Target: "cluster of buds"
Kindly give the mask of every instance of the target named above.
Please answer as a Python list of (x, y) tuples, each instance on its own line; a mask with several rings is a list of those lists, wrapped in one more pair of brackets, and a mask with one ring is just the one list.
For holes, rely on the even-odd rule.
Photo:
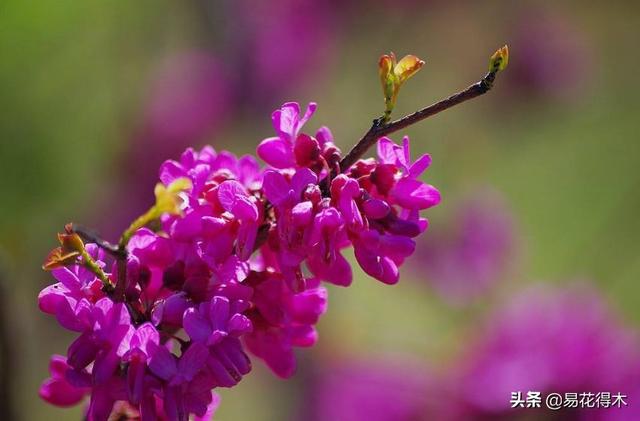
[(322, 127), (312, 136), (301, 130), (316, 108), (311, 103), (303, 116), (297, 103), (286, 103), (271, 116), (277, 136), (261, 141), (256, 153), (270, 166), (265, 169), (251, 156), (239, 157), (207, 147), (197, 152), (188, 148), (177, 161), (169, 160), (160, 167), (160, 182), (155, 189), (156, 204), (127, 228), (117, 246), (85, 243), (71, 225), (59, 237), (62, 245), (50, 254), (44, 266), (59, 282), (44, 289), (38, 297), (41, 310), (56, 317), (61, 326), (79, 334), (64, 356), (56, 355), (51, 360), (51, 376), (39, 391), (45, 400), (60, 407), (76, 404), (89, 394), (88, 420), (105, 420), (115, 415), (125, 418), (187, 420), (192, 414), (201, 419), (210, 418), (219, 400), (213, 389), (234, 386), (251, 370), (250, 353), (262, 360), (281, 378), (292, 376), (296, 366), (294, 347), (311, 347), (317, 340), (315, 325), (327, 306), (327, 293), (323, 281), (347, 287), (352, 281), (352, 270), (342, 251), (352, 245), (357, 262), (368, 275), (390, 285), (399, 280), (399, 265), (415, 250), (414, 238), (425, 230), (428, 222), (419, 213), (440, 201), (438, 190), (418, 179), (431, 162), (427, 154), (411, 162), (408, 137), (399, 146), (386, 137), (378, 141), (378, 158), (364, 159), (338, 174), (341, 155), (328, 128)]

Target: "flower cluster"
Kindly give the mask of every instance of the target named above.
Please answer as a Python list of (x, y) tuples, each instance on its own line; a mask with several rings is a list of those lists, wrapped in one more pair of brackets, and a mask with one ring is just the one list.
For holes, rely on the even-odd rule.
[[(212, 389), (235, 386), (252, 368), (247, 351), (264, 361), (279, 377), (291, 377), (296, 367), (294, 347), (310, 347), (318, 340), (315, 325), (327, 308), (327, 294), (322, 281), (344, 286), (352, 282), (351, 267), (341, 252), (352, 244), (357, 262), (367, 274), (389, 285), (398, 282), (400, 264), (415, 250), (414, 238), (426, 229), (428, 223), (418, 212), (439, 203), (438, 190), (418, 179), (431, 162), (428, 154), (411, 163), (407, 137), (400, 146), (383, 137), (378, 143), (378, 159), (364, 159), (339, 174), (341, 156), (328, 128), (323, 127), (312, 137), (301, 130), (316, 108), (312, 103), (303, 116), (297, 103), (286, 103), (272, 115), (277, 136), (262, 141), (256, 153), (271, 167), (263, 170), (252, 156), (240, 157), (206, 147), (199, 152), (189, 149), (176, 161), (166, 161), (161, 167), (156, 206), (131, 225), (120, 240), (121, 253), (84, 243), (72, 232), (60, 236), (62, 245), (46, 262), (58, 282), (44, 289), (38, 298), (41, 310), (56, 317), (62, 327), (80, 334), (67, 350), (67, 356), (53, 356), (50, 376), (39, 392), (46, 401), (61, 406), (74, 405), (90, 393), (88, 420), (104, 420), (114, 414), (125, 418), (187, 420), (191, 414), (209, 419), (219, 402)], [(115, 256), (110, 267), (102, 248)]]

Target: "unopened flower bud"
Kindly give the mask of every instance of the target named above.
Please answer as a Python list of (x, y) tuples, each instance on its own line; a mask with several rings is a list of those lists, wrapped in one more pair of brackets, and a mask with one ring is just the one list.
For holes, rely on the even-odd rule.
[(489, 71), (493, 73), (504, 70), (508, 64), (509, 58), (509, 52), (508, 47), (509, 46), (505, 45), (499, 49), (491, 56), (489, 66)]

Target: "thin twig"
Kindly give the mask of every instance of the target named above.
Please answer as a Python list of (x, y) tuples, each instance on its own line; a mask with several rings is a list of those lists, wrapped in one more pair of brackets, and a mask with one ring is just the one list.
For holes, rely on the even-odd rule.
[[(368, 149), (376, 143), (378, 139), (419, 122), (454, 106), (484, 94), (491, 89), (497, 72), (489, 72), (478, 82), (459, 92), (452, 95), (447, 98), (397, 120), (385, 124), (382, 117), (374, 120), (371, 127), (359, 141), (340, 162), (340, 171), (344, 172), (366, 153)], [(332, 178), (337, 174), (332, 173)]]
[(71, 225), (73, 232), (77, 233), (83, 240), (87, 242), (94, 243), (99, 247), (103, 249), (112, 255), (117, 258), (121, 258), (126, 257), (126, 250), (121, 249), (116, 245), (109, 242), (105, 240), (96, 232), (83, 226), (73, 223)]
[(126, 303), (126, 299), (125, 295), (127, 274), (127, 260), (128, 254), (126, 248), (121, 245), (115, 245), (101, 238), (99, 234), (94, 231), (74, 223), (71, 224), (72, 230), (82, 237), (82, 239), (88, 242), (94, 243), (112, 255), (116, 260), (116, 283), (115, 287), (107, 288), (102, 290), (115, 302), (125, 302), (127, 308), (135, 324), (141, 324), (144, 320), (144, 315), (131, 306), (130, 303)]

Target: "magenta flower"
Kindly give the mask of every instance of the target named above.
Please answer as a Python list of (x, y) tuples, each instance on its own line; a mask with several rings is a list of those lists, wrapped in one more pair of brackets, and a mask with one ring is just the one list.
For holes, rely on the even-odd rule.
[(409, 138), (405, 136), (403, 139), (403, 147), (397, 145), (387, 138), (380, 139), (378, 143), (378, 153), (381, 163), (394, 166), (396, 170), (400, 170), (401, 174), (400, 178), (389, 192), (392, 198), (403, 208), (411, 210), (416, 209), (425, 209), (437, 205), (440, 201), (440, 193), (432, 186), (424, 183), (417, 179), (431, 164), (431, 158), (427, 153), (411, 164), (410, 159)]
[(80, 324), (74, 327), (81, 328), (82, 333), (70, 346), (68, 352), (68, 364), (78, 370), (84, 369), (93, 361), (92, 373), (95, 383), (100, 384), (108, 381), (116, 370), (121, 358), (128, 348), (130, 340), (134, 332), (130, 317), (123, 303), (114, 304), (109, 298), (103, 298), (96, 303), (94, 307), (90, 307), (82, 300), (76, 308), (76, 316)]
[(252, 331), (252, 322), (242, 313), (248, 309), (248, 303), (240, 300), (232, 302), (227, 298), (222, 296), (216, 296), (208, 303), (201, 303), (198, 308), (191, 308), (185, 311), (184, 318), (184, 329), (193, 342), (202, 342), (209, 348), (209, 355), (207, 363), (218, 386), (229, 387), (233, 386), (241, 380), (242, 376), (248, 373), (251, 369), (250, 361), (243, 351), (238, 338)]
[(294, 149), (298, 147), (298, 143), (307, 142), (308, 135), (300, 136), (300, 131), (302, 127), (310, 118), (316, 110), (316, 103), (310, 103), (305, 114), (301, 117), (299, 104), (294, 102), (284, 103), (281, 109), (275, 111), (272, 115), (272, 121), (277, 137), (267, 138), (260, 143), (257, 149), (258, 156), (273, 167), (281, 169), (295, 167), (295, 160)]
[(307, 291), (296, 293), (292, 292), (283, 281), (282, 276), (275, 273), (263, 272), (255, 272), (246, 280), (254, 289), (253, 302), (256, 308), (249, 314), (253, 324), (253, 331), (244, 338), (249, 350), (258, 357), (262, 358), (277, 375), (284, 378), (290, 377), (295, 371), (296, 363), (292, 347), (310, 347), (317, 341), (317, 333), (314, 327), (321, 315), (326, 311), (327, 292), (323, 287), (313, 286), (312, 282), (307, 283)]
[[(198, 152), (188, 148), (177, 161), (168, 160), (161, 165), (156, 195), (158, 202), (121, 239), (126, 250), (110, 251), (115, 257), (110, 274), (103, 271), (109, 266), (93, 245), (84, 246), (81, 238), (71, 232), (60, 237), (63, 246), (51, 262), (58, 283), (41, 291), (38, 304), (44, 312), (54, 315), (63, 327), (80, 334), (69, 347), (64, 374), (58, 369), (40, 393), (54, 404), (72, 404), (85, 394), (91, 394), (87, 415), (91, 421), (122, 417), (179, 421), (212, 415), (218, 402), (214, 388), (236, 386), (253, 367), (245, 349), (261, 359), (280, 377), (291, 377), (296, 370), (295, 348), (313, 346), (317, 340), (316, 324), (327, 307), (327, 291), (319, 284), (322, 280), (347, 287), (352, 281), (352, 270), (342, 252), (352, 244), (357, 260), (366, 273), (390, 285), (399, 281), (399, 267), (414, 250), (414, 237), (426, 229), (427, 222), (418, 212), (439, 202), (437, 190), (417, 179), (430, 161), (427, 155), (410, 164), (407, 138), (401, 150), (387, 139), (381, 140), (381, 160), (362, 160), (339, 175), (340, 150), (334, 146), (330, 130), (323, 127), (312, 137), (301, 130), (313, 113), (313, 103), (302, 117), (297, 103), (287, 103), (273, 115), (277, 137), (265, 140), (257, 151), (273, 168), (263, 171), (255, 160), (206, 147)], [(146, 217), (159, 221), (153, 231)]]
[(52, 355), (49, 367), (51, 378), (47, 379), (42, 385), (39, 392), (40, 397), (54, 405), (62, 407), (66, 407), (75, 405), (80, 402), (83, 398), (89, 394), (91, 388), (85, 387), (77, 387), (71, 384), (66, 378), (66, 372), (71, 369), (65, 357), (58, 355)]
[(266, 171), (264, 177), (263, 188), (266, 196), (276, 208), (277, 214), (277, 231), (274, 235), (279, 245), (279, 251), (276, 255), (279, 267), (285, 276), (285, 280), (295, 289), (303, 289), (301, 265), (306, 257), (308, 245), (305, 239), (305, 233), (311, 229), (311, 224), (313, 219), (314, 199), (317, 205), (320, 196), (318, 186), (318, 176), (307, 168), (302, 168), (293, 175), (290, 182), (281, 173), (274, 171)]
[(307, 264), (310, 270), (319, 278), (336, 285), (345, 286), (349, 286), (352, 281), (352, 273), (351, 266), (343, 256), (340, 251), (348, 241), (342, 229), (343, 225), (342, 215), (335, 208), (330, 207), (320, 210), (315, 216), (309, 237), (309, 241), (312, 245), (311, 254), (307, 260)]
[(368, 230), (360, 233), (356, 241), (354, 239), (354, 250), (357, 261), (364, 271), (369, 275), (387, 284), (394, 284), (398, 282), (399, 278), (399, 265), (403, 262), (405, 258), (411, 255), (415, 249), (415, 242), (408, 237), (389, 234), (385, 234), (381, 235), (378, 231), (372, 230)]
[(133, 334), (129, 343), (129, 347), (122, 357), (123, 361), (129, 364), (127, 375), (127, 381), (128, 395), (131, 403), (137, 404), (142, 400), (144, 392), (144, 387), (147, 382), (146, 369), (148, 361), (152, 354), (151, 347), (160, 345), (159, 334), (153, 324), (147, 322), (137, 328)]
[(212, 399), (211, 390), (214, 385), (206, 375), (199, 375), (205, 366), (208, 355), (208, 351), (205, 345), (194, 341), (179, 359), (164, 346), (151, 343), (152, 356), (149, 363), (149, 367), (152, 373), (164, 380), (163, 391), (164, 410), (167, 417), (172, 420), (187, 421), (191, 412), (201, 417), (207, 412), (207, 408)]
[(183, 321), (185, 330), (192, 340), (198, 342), (203, 342), (208, 346), (216, 345), (225, 339), (229, 335), (237, 337), (252, 330), (251, 321), (241, 313), (248, 307), (247, 303), (235, 302), (232, 305), (226, 297), (216, 296), (209, 303), (201, 303), (198, 309), (192, 308), (186, 310)]
[[(405, 137), (402, 148), (385, 137), (379, 143), (380, 164), (371, 160), (358, 162), (347, 174), (340, 174), (331, 181), (331, 201), (322, 200), (321, 193), (313, 187), (318, 181), (316, 174), (307, 167), (296, 170), (289, 183), (284, 175), (276, 171), (266, 171), (264, 185), (266, 196), (275, 205), (278, 221), (278, 230), (271, 243), (280, 246), (276, 255), (278, 268), (293, 285), (300, 285), (301, 265), (305, 260), (310, 270), (321, 279), (340, 285), (350, 285), (352, 272), (338, 250), (353, 243), (357, 261), (366, 273), (383, 282), (393, 284), (399, 280), (398, 266), (414, 251), (415, 244), (412, 239), (426, 228), (427, 220), (419, 218), (419, 210), (436, 205), (441, 198), (437, 190), (417, 179), (432, 161), (427, 154), (411, 164), (409, 150), (409, 141)], [(298, 129), (307, 118), (299, 119), (299, 109), (286, 104), (277, 114), (279, 123), (283, 114), (288, 116), (285, 133), (289, 134), (265, 140), (262, 156), (269, 164), (281, 160), (282, 167), (297, 167), (301, 162), (292, 162), (289, 150), (296, 150), (290, 139), (305, 139)], [(324, 165), (315, 170), (325, 175), (329, 169), (329, 160), (324, 159)], [(331, 136), (325, 131), (321, 131), (322, 144)], [(332, 245), (327, 247), (329, 229)]]
[(257, 207), (242, 185), (238, 181), (232, 180), (227, 180), (220, 184), (217, 191), (218, 195), (218, 199), (224, 210), (234, 215), (240, 226), (237, 233), (238, 238), (236, 244), (238, 257), (242, 260), (247, 260), (252, 254), (257, 234), (259, 214)]
[(315, 111), (316, 103), (310, 103), (304, 116), (300, 117), (300, 109), (298, 104), (291, 102), (284, 105), (273, 113), (272, 120), (275, 131), (278, 136), (265, 139), (260, 143), (257, 149), (257, 155), (268, 164), (277, 169), (296, 168), (307, 168), (323, 176), (327, 174), (327, 170), (336, 168), (340, 159), (340, 151), (333, 142), (333, 137), (328, 127), (321, 127), (313, 137), (300, 131)]

